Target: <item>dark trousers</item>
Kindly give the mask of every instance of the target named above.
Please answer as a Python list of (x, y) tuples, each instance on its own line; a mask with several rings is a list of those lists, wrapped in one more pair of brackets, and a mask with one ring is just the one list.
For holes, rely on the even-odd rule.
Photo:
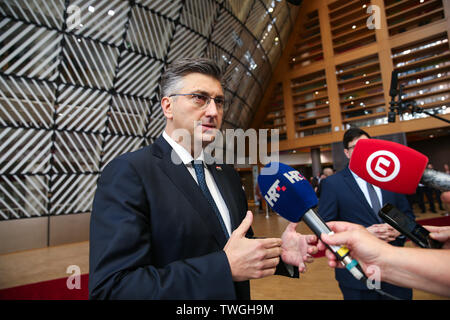
[(435, 193), (436, 198), (439, 205), (439, 209), (442, 210), (444, 210), (441, 199), (441, 191), (437, 189), (433, 189)]
[(430, 211), (435, 212), (436, 212), (433, 196), (433, 191), (431, 188), (418, 186), (417, 191), (416, 190), (418, 204), (423, 214), (425, 212), (424, 195), (426, 196), (429, 202), (430, 210)]

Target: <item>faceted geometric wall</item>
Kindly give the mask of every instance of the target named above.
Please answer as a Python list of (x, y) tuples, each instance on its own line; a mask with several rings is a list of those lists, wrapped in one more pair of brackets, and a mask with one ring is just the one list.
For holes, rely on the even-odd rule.
[(107, 163), (118, 155), (151, 144), (164, 128), (164, 119), (159, 105), (158, 85), (160, 74), (167, 64), (181, 57), (205, 56), (216, 60), (225, 72), (225, 91), (227, 106), (224, 112), (224, 128), (247, 128), (254, 114), (292, 27), (298, 8), (280, 0), (129, 0), (0, 0), (0, 220), (42, 216), (90, 212), (98, 176)]

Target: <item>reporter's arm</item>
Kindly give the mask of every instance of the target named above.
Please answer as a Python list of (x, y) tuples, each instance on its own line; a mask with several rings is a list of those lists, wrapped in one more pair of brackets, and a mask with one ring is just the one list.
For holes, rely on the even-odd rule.
[[(377, 266), (381, 274), (381, 280), (386, 282), (405, 287), (410, 287), (441, 295), (450, 296), (450, 274), (447, 269), (450, 264), (450, 250), (438, 250), (415, 248), (402, 248), (391, 246), (372, 235), (364, 228), (359, 225), (343, 222), (331, 222), (327, 225), (336, 233), (333, 235), (322, 234), (322, 241), (332, 245), (346, 245), (350, 250), (352, 257), (358, 260), (364, 271), (369, 278), (371, 274), (367, 274), (369, 266)], [(336, 260), (335, 256), (327, 249), (326, 255), (329, 261), (328, 263), (330, 267), (340, 267)], [(325, 246), (320, 242), (319, 249), (324, 250)]]
[(450, 250), (423, 249), (421, 248), (394, 248), (394, 250), (386, 252), (386, 254), (383, 258), (384, 262), (384, 267), (381, 273), (381, 280), (394, 284), (406, 287), (410, 287), (445, 296), (450, 296), (450, 274), (449, 270), (450, 262)]

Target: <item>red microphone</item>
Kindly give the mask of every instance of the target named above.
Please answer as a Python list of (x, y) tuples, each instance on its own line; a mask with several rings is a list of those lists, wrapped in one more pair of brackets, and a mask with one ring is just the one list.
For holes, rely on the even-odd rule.
[(389, 141), (374, 139), (360, 139), (356, 144), (351, 157), (349, 168), (356, 174), (364, 180), (385, 190), (405, 194), (411, 194), (415, 193), (418, 183), (421, 182), (439, 190), (446, 191), (450, 190), (450, 176), (444, 173), (429, 169), (425, 169), (428, 162), (428, 158), (419, 152), (401, 144)]

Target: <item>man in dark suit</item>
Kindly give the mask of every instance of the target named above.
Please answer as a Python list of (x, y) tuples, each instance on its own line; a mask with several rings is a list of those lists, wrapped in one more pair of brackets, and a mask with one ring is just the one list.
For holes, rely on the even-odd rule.
[[(362, 225), (369, 231), (380, 239), (396, 246), (404, 246), (405, 238), (400, 233), (381, 220), (378, 215), (379, 210), (385, 203), (390, 203), (409, 216), (414, 219), (412, 210), (405, 196), (386, 191), (367, 183), (346, 167), (341, 171), (329, 177), (322, 182), (321, 196), (319, 202), (319, 213), (325, 221), (346, 221)], [(335, 269), (336, 279), (345, 299), (360, 300), (373, 300), (386, 298), (373, 290), (370, 290), (365, 284), (357, 280), (345, 269)], [(351, 128), (345, 132), (343, 140), (345, 154), (349, 160), (358, 139), (370, 139), (369, 134), (358, 128)], [(412, 290), (381, 282), (381, 290), (402, 299), (412, 299)]]
[[(250, 299), (249, 280), (276, 274), (296, 276), (305, 269), (304, 262), (310, 262), (310, 255), (318, 250), (313, 244), (316, 237), (299, 235), (290, 224), (282, 236), (283, 242), (278, 238), (254, 239), (251, 227), (253, 217), (251, 211), (247, 211), (247, 202), (239, 176), (232, 166), (215, 164), (206, 161), (203, 150), (214, 138), (222, 123), (224, 100), (220, 70), (212, 61), (205, 59), (184, 59), (173, 63), (162, 76), (160, 85), (161, 91), (161, 106), (166, 118), (166, 126), (163, 134), (151, 145), (134, 152), (121, 155), (106, 166), (99, 180), (92, 211), (90, 234), (90, 265), (89, 290), (91, 299)], [(296, 270), (290, 269), (291, 265), (299, 266)], [(285, 263), (280, 262), (280, 255)]]

